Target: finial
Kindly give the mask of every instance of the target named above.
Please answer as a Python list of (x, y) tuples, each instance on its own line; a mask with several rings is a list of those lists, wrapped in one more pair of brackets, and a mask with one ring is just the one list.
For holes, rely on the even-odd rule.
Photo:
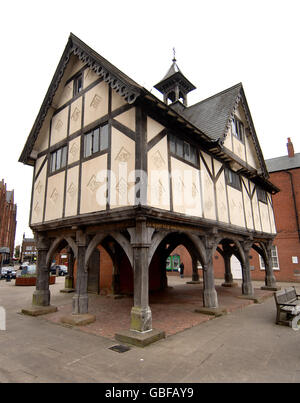
[(176, 54), (175, 47), (173, 47), (173, 57), (172, 61), (175, 62), (176, 62)]

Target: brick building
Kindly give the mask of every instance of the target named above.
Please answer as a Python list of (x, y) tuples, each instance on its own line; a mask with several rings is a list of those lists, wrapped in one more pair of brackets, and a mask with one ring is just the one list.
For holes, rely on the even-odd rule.
[[(270, 177), (271, 182), (280, 189), (280, 192), (272, 195), (272, 199), (277, 233), (272, 250), (272, 254), (273, 268), (277, 281), (300, 282), (300, 228), (299, 224), (300, 218), (300, 153), (295, 153), (292, 141), (288, 137), (287, 144), (287, 155), (266, 160), (266, 163)], [(251, 262), (251, 278), (254, 280), (263, 280), (265, 275), (263, 262), (258, 255), (253, 249), (250, 254)], [(187, 250), (181, 244), (171, 255), (178, 254), (185, 265), (185, 273), (188, 277), (192, 275), (192, 260)], [(217, 251), (214, 256), (214, 264), (215, 276), (222, 279), (224, 275), (224, 262)], [(240, 265), (236, 258), (233, 256), (231, 261), (232, 271), (234, 279), (242, 279), (242, 274)], [(172, 273), (178, 275), (178, 273)]]
[(21, 253), (20, 258), (21, 262), (35, 262), (37, 257), (37, 252), (35, 239), (33, 238), (26, 238), (24, 232), (23, 237), (21, 249)]
[(0, 251), (0, 262), (4, 263), (9, 261), (13, 257), (16, 228), (16, 219), (17, 207), (14, 203), (14, 191), (8, 191), (3, 178), (0, 182), (0, 249), (2, 253)]

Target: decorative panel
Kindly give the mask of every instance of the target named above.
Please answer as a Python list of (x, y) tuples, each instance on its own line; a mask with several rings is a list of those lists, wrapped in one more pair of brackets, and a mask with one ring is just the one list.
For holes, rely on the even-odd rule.
[(148, 188), (147, 195), (148, 205), (166, 210), (170, 210), (170, 195), (169, 182), (168, 159), (168, 155), (167, 136), (166, 136), (151, 149), (148, 153)]
[(172, 157), (171, 160), (172, 184), (173, 200), (173, 207), (174, 211), (188, 215), (202, 217), (202, 209), (200, 191), (200, 186), (199, 171), (191, 166)]
[(90, 90), (85, 94), (85, 100), (84, 105), (85, 103), (84, 116), (84, 126), (89, 124), (102, 117), (108, 113), (108, 86), (105, 82), (101, 82), (101, 83), (97, 85)]
[(68, 107), (66, 107), (60, 112), (54, 116), (52, 120), (51, 135), (51, 142), (50, 144), (51, 146), (61, 141), (65, 138), (67, 137), (68, 117)]
[(106, 209), (106, 204), (107, 200), (106, 196), (107, 190), (107, 154), (105, 154), (87, 161), (82, 164), (81, 184), (80, 213), (81, 214), (99, 211)]
[(70, 141), (69, 144), (68, 159), (68, 163), (69, 165), (73, 163), (78, 161), (80, 157), (80, 140), (81, 140), (80, 136)]
[(31, 224), (34, 224), (42, 222), (43, 218), (44, 207), (45, 189), (46, 180), (47, 168), (47, 163), (46, 163), (41, 171), (34, 184), (33, 195), (32, 205), (31, 220)]
[(77, 131), (81, 129), (82, 113), (82, 97), (80, 97), (77, 99), (71, 104), (70, 119), (70, 131), (69, 133), (70, 135)]
[(136, 122), (135, 117), (135, 108), (131, 108), (131, 109), (115, 117), (115, 121), (116, 120), (133, 131), (135, 131)]
[(46, 203), (45, 221), (48, 221), (62, 218), (63, 207), (64, 193), (65, 172), (61, 172), (48, 178), (47, 196)]
[(118, 129), (112, 128), (111, 162), (111, 178), (110, 201), (110, 207), (113, 208), (135, 204), (135, 142), (127, 136), (121, 133)]
[(164, 128), (164, 126), (163, 126), (154, 120), (149, 117), (147, 117), (147, 142), (151, 141), (154, 137), (160, 133)]
[(79, 165), (67, 170), (67, 182), (66, 191), (65, 212), (65, 216), (72, 216), (77, 215), (78, 195), (78, 185), (79, 169)]

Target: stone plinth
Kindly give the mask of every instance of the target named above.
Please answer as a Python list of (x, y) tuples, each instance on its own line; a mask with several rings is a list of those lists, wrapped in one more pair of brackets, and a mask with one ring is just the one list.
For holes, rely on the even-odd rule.
[(127, 330), (119, 332), (120, 333), (115, 334), (115, 339), (123, 343), (134, 345), (138, 347), (144, 347), (161, 339), (165, 338), (165, 332), (153, 329), (152, 330), (145, 332), (140, 332), (131, 330)]
[(88, 314), (72, 314), (65, 316), (61, 318), (61, 322), (69, 325), (76, 326), (82, 326), (87, 325), (91, 323), (95, 322), (96, 318), (95, 315), (90, 314), (86, 313)]
[(45, 315), (43, 314), (53, 313), (57, 311), (57, 307), (55, 306), (50, 305), (46, 306), (37, 306), (33, 305), (25, 309), (24, 307), (21, 311), (21, 312), (26, 315), (34, 316)]

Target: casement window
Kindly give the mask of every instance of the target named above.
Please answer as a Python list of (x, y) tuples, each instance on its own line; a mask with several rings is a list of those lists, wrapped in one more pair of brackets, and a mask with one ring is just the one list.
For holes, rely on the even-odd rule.
[(89, 132), (85, 134), (84, 139), (84, 157), (88, 157), (94, 154), (107, 149), (108, 147), (108, 124), (106, 124), (106, 125), (98, 127)]
[(264, 203), (267, 203), (267, 195), (266, 191), (265, 191), (262, 189), (258, 187), (257, 188), (257, 194), (258, 200)]
[(197, 164), (196, 149), (196, 148), (189, 143), (173, 135), (170, 135), (170, 152), (183, 159), (195, 165)]
[(73, 96), (75, 96), (81, 92), (83, 88), (83, 80), (82, 73), (81, 73), (76, 77), (75, 77), (73, 85)]
[(64, 167), (66, 166), (67, 158), (67, 146), (63, 146), (51, 154), (51, 158), (50, 171), (52, 173), (59, 170)]
[(233, 187), (238, 190), (241, 190), (241, 183), (239, 175), (235, 172), (227, 168), (225, 172), (226, 172), (226, 179), (227, 185), (229, 185)]
[[(279, 265), (278, 253), (277, 248), (275, 245), (273, 245), (271, 250), (272, 262), (273, 270), (280, 270)], [(265, 266), (263, 258), (259, 255), (260, 264), (260, 268), (261, 270), (265, 270)]]
[(244, 142), (245, 134), (244, 126), (242, 122), (238, 119), (236, 117), (232, 119), (232, 131), (233, 135), (237, 138), (242, 142)]

